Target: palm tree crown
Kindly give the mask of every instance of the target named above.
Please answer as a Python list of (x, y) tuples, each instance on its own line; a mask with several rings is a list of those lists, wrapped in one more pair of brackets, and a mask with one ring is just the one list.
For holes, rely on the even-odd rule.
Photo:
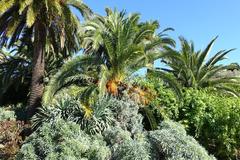
[(157, 73), (163, 73), (163, 71), (166, 71), (174, 76), (175, 81), (179, 82), (182, 86), (187, 87), (199, 88), (208, 87), (213, 87), (217, 89), (223, 89), (233, 93), (234, 91), (227, 87), (227, 84), (237, 84), (236, 78), (232, 77), (226, 77), (216, 78), (216, 74), (226, 69), (226, 66), (217, 63), (221, 62), (220, 61), (224, 60), (226, 55), (234, 49), (226, 50), (222, 50), (218, 52), (207, 60), (207, 56), (210, 52), (211, 48), (216, 40), (218, 38), (214, 38), (207, 46), (203, 51), (195, 51), (193, 42), (189, 42), (181, 36), (180, 38), (181, 46), (181, 50), (177, 51), (169, 48), (168, 53), (163, 62), (171, 68), (165, 68), (157, 69)]
[(47, 0), (43, 1), (37, 0), (2, 0), (0, 3), (0, 46), (6, 45), (9, 48), (13, 47), (16, 42), (21, 38), (26, 39), (31, 39), (34, 47), (32, 58), (33, 56), (32, 65), (33, 63), (32, 73), (31, 88), (29, 102), (29, 117), (35, 112), (37, 105), (39, 107), (44, 87), (43, 82), (45, 68), (45, 52), (60, 53), (69, 54), (78, 50), (80, 46), (79, 45), (80, 40), (79, 36), (79, 32), (80, 23), (76, 15), (72, 14), (70, 7), (71, 6), (75, 7), (81, 12), (84, 17), (90, 17), (91, 13), (90, 9), (80, 0)]
[[(120, 90), (125, 87), (124, 80), (130, 76), (139, 69), (146, 66), (149, 63), (162, 56), (163, 54), (160, 50), (161, 47), (165, 45), (175, 45), (174, 41), (167, 37), (164, 32), (159, 35), (156, 34), (156, 30), (158, 29), (159, 25), (156, 21), (143, 23), (139, 22), (140, 17), (139, 14), (132, 14), (127, 17), (125, 12), (119, 12), (106, 9), (107, 17), (97, 16), (91, 20), (86, 22), (85, 26), (85, 35), (83, 39), (84, 52), (88, 56), (80, 57), (76, 60), (71, 61), (63, 67), (61, 71), (52, 79), (47, 89), (45, 97), (48, 99), (65, 84), (69, 84), (69, 80), (72, 82), (76, 82), (76, 78), (70, 78), (80, 74), (82, 83), (84, 78), (89, 78), (89, 75), (84, 74), (83, 70), (87, 71), (83, 67), (86, 61), (89, 65), (85, 65), (91, 71), (97, 71), (92, 78), (95, 86), (99, 89), (100, 93), (105, 93), (106, 91), (114, 95), (118, 95)], [(63, 82), (62, 84), (58, 82)]]

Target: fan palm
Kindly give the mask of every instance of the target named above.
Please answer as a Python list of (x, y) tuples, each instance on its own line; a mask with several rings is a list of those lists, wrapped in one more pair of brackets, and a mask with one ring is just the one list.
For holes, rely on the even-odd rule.
[(53, 48), (54, 52), (57, 53), (64, 51), (67, 53), (76, 52), (79, 48), (79, 36), (78, 32), (80, 24), (78, 18), (71, 12), (70, 6), (77, 8), (81, 12), (84, 17), (89, 17), (91, 13), (90, 9), (80, 0), (47, 0), (43, 1), (35, 0), (2, 0), (0, 3), (0, 44), (3, 45), (7, 44), (8, 48), (13, 47), (14, 43), (18, 41), (19, 38), (26, 36), (23, 32), (31, 33), (32, 35), (34, 49), (32, 57), (32, 69), (31, 88), (29, 102), (29, 117), (35, 112), (37, 106), (39, 106), (43, 91), (43, 82), (45, 63), (45, 52), (47, 48)]
[[(149, 63), (164, 55), (160, 50), (161, 47), (165, 45), (174, 45), (174, 41), (169, 38), (161, 32), (161, 36), (156, 34), (156, 31), (159, 26), (157, 21), (141, 23), (139, 21), (140, 16), (137, 14), (132, 14), (127, 17), (125, 12), (119, 12), (106, 9), (107, 15), (106, 17), (97, 16), (92, 20), (85, 23), (85, 35), (83, 39), (84, 52), (86, 55), (73, 60), (66, 64), (59, 73), (57, 73), (50, 83), (46, 90), (45, 97), (45, 102), (49, 101), (56, 92), (63, 86), (68, 86), (69, 84), (76, 83), (82, 85), (86, 82), (91, 82), (91, 87), (87, 87), (86, 91), (82, 93), (87, 96), (86, 92), (91, 93), (93, 90), (98, 91), (101, 95), (107, 92), (115, 96), (119, 95), (121, 90), (123, 90), (128, 86), (123, 81), (139, 69), (146, 66)], [(89, 73), (90, 72), (94, 77), (84, 73), (84, 72)]]
[(168, 53), (166, 57), (163, 61), (169, 68), (161, 68), (155, 70), (155, 74), (165, 75), (166, 78), (172, 79), (172, 82), (177, 82), (184, 87), (202, 88), (207, 87), (213, 87), (217, 89), (221, 89), (235, 94), (235, 92), (226, 85), (229, 84), (238, 84), (236, 77), (217, 77), (216, 74), (226, 69), (227, 67), (218, 63), (223, 60), (224, 60), (226, 55), (234, 49), (226, 50), (222, 50), (218, 52), (213, 56), (207, 59), (207, 55), (209, 54), (212, 47), (217, 38), (217, 37), (212, 40), (203, 51), (195, 51), (193, 42), (189, 42), (181, 36), (180, 38), (181, 46), (181, 50), (177, 51), (169, 48)]

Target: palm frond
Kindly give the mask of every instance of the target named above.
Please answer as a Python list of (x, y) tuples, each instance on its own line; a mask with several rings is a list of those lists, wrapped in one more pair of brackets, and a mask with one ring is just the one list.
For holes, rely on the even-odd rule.
[(85, 56), (79, 56), (73, 60), (68, 62), (65, 64), (63, 66), (51, 79), (48, 85), (49, 86), (46, 86), (45, 92), (43, 98), (43, 103), (45, 103), (50, 102), (50, 101), (59, 89), (65, 86), (63, 85), (72, 81), (68, 79), (68, 78), (77, 74), (81, 73), (81, 77), (83, 77), (85, 71), (92, 65), (97, 64), (96, 59), (95, 57)]

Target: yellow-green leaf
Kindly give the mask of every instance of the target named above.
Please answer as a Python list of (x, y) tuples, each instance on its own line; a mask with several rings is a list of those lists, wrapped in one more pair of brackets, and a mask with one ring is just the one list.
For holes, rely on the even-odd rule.
[(25, 9), (27, 7), (31, 4), (32, 4), (33, 0), (21, 0), (20, 3), (20, 5), (19, 14), (23, 14), (22, 13)]
[(32, 5), (30, 5), (27, 12), (27, 20), (26, 21), (27, 25), (29, 28), (32, 27), (33, 23), (34, 24), (36, 17), (36, 15), (33, 9)]
[(10, 8), (12, 7), (15, 1), (16, 0), (1, 0), (0, 3), (0, 15), (5, 12)]
[(19, 24), (19, 20), (20, 19), (11, 21), (9, 25), (8, 24), (7, 34), (6, 32), (7, 37), (10, 37), (14, 32)]

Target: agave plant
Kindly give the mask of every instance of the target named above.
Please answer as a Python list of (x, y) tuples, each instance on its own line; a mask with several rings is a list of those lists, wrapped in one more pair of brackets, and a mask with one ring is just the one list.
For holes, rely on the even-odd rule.
[(61, 118), (69, 121), (73, 121), (77, 123), (81, 126), (81, 129), (88, 133), (93, 135), (94, 134), (100, 133), (104, 131), (109, 128), (109, 126), (113, 124), (115, 119), (114, 120), (114, 115), (111, 107), (115, 105), (114, 102), (118, 101), (109, 97), (102, 97), (101, 99), (97, 99), (91, 106), (86, 106), (81, 103), (79, 99), (75, 99), (67, 96), (65, 98), (61, 98), (61, 99), (57, 101), (57, 103), (41, 108), (39, 112), (32, 118), (33, 123), (33, 127), (36, 128), (42, 124), (44, 122), (51, 122), (55, 119), (60, 117)]
[(236, 77), (217, 77), (217, 73), (224, 71), (228, 67), (218, 63), (225, 59), (227, 54), (235, 49), (226, 50), (222, 50), (218, 52), (213, 56), (207, 59), (208, 54), (209, 54), (212, 47), (217, 38), (217, 37), (212, 40), (203, 51), (195, 51), (193, 42), (189, 42), (181, 36), (180, 38), (181, 46), (181, 50), (177, 51), (170, 48), (168, 49), (168, 53), (166, 57), (163, 61), (169, 68), (160, 68), (156, 69), (154, 74), (162, 76), (169, 82), (171, 81), (175, 86), (179, 86), (197, 88), (212, 87), (216, 89), (224, 90), (237, 96), (237, 93), (226, 85), (232, 84), (237, 85), (239, 81)]
[(72, 84), (76, 84), (80, 86), (88, 86), (83, 94), (85, 97), (89, 97), (89, 93), (96, 91), (101, 95), (108, 93), (115, 96), (119, 96), (122, 90), (124, 90), (129, 87), (124, 81), (139, 69), (145, 66), (164, 55), (161, 49), (165, 46), (171, 45), (174, 46), (174, 41), (167, 37), (165, 33), (168, 29), (160, 33), (160, 35), (156, 35), (156, 31), (159, 26), (157, 22), (145, 22), (143, 23), (139, 22), (140, 17), (138, 14), (134, 14), (127, 16), (125, 12), (119, 12), (106, 9), (107, 15), (106, 17), (97, 16), (92, 20), (85, 23), (85, 35), (83, 39), (83, 44), (85, 56), (81, 56), (69, 62), (53, 77), (46, 90), (43, 101), (47, 102), (63, 87)]

